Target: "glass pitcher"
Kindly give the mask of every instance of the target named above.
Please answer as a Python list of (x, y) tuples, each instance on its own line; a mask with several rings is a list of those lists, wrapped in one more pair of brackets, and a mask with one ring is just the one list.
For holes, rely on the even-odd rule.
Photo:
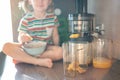
[(112, 45), (112, 41), (107, 39), (102, 39), (100, 38), (96, 40), (93, 44), (93, 50), (94, 48), (93, 53), (93, 67), (98, 68), (110, 68), (112, 64), (112, 50), (113, 52), (112, 48), (113, 50)]

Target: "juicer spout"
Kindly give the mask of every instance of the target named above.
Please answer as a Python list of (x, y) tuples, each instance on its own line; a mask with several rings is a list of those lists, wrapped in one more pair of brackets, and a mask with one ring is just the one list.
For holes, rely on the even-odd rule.
[(96, 26), (95, 29), (94, 33), (92, 35), (93, 37), (98, 38), (101, 36), (103, 36), (105, 31), (104, 26), (104, 24), (100, 24)]

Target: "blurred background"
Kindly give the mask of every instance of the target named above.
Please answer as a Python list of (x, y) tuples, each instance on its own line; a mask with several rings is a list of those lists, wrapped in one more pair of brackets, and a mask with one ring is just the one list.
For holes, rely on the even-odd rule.
[[(88, 13), (96, 14), (95, 15), (95, 23), (96, 25), (100, 24), (104, 24), (105, 30), (105, 34), (104, 34), (106, 38), (111, 39), (113, 40), (114, 52), (114, 57), (120, 59), (120, 38), (119, 34), (120, 28), (120, 9), (119, 11), (120, 7), (120, 0), (88, 0)], [(68, 30), (67, 17), (69, 13), (74, 13), (75, 11), (75, 0), (52, 0), (54, 1), (55, 11), (58, 16), (60, 23), (59, 31), (60, 35), (61, 42), (60, 43), (64, 42), (62, 41), (67, 41), (68, 39), (69, 38), (64, 36), (68, 36)], [(18, 34), (17, 30), (19, 22), (21, 18), (24, 14), (23, 11), (18, 8), (18, 2), (21, 0), (10, 0), (11, 2), (11, 7), (12, 25), (13, 37), (13, 41), (17, 42), (17, 38)]]

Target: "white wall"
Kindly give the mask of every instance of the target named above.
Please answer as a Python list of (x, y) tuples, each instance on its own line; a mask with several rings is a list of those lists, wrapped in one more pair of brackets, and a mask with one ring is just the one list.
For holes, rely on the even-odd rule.
[(88, 0), (89, 8), (89, 12), (94, 13), (96, 16), (96, 24), (101, 24), (102, 22), (105, 26), (105, 35), (108, 39), (112, 39), (113, 40), (114, 52), (113, 54), (115, 58), (119, 58), (120, 60), (120, 0)]

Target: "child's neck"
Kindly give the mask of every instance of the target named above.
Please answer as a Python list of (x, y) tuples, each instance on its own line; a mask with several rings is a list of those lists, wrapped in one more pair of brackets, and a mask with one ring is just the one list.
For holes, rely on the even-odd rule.
[(44, 19), (46, 16), (46, 12), (35, 13), (34, 11), (34, 14), (35, 18), (40, 19)]

